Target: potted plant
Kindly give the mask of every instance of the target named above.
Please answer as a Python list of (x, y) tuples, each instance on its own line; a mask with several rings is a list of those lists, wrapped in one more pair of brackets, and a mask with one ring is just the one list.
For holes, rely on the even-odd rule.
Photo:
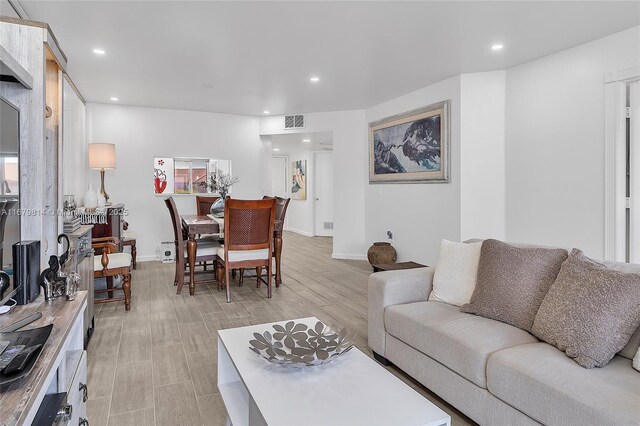
[(209, 212), (215, 217), (220, 218), (224, 216), (224, 205), (225, 199), (232, 185), (239, 181), (237, 177), (233, 177), (229, 174), (219, 169), (217, 169), (210, 174), (209, 189), (212, 192), (217, 192), (221, 197), (213, 203)]

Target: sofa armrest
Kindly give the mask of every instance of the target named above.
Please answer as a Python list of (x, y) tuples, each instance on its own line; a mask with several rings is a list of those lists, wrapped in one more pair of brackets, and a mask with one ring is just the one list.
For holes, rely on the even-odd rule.
[(387, 306), (423, 301), (427, 300), (431, 291), (434, 272), (434, 267), (428, 267), (414, 269), (374, 273), (369, 277), (368, 292), (368, 343), (370, 348), (381, 356), (385, 356), (385, 342), (386, 330), (384, 322), (384, 311)]

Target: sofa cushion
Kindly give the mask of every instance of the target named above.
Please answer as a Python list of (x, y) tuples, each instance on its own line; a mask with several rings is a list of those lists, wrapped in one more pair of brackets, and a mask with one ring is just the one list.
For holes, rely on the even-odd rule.
[(537, 343), (511, 347), (495, 353), (490, 356), (487, 367), (487, 388), (492, 394), (543, 424), (574, 425), (610, 425), (637, 424), (640, 419), (640, 375), (632, 369), (630, 360), (620, 357), (616, 357), (602, 369), (584, 369), (567, 357), (556, 348), (545, 343)]
[(494, 352), (511, 346), (539, 341), (533, 336), (522, 330), (500, 322), (459, 312), (457, 307), (439, 302), (425, 301), (387, 307), (385, 311), (385, 327), (388, 333), (434, 359), (480, 387), (486, 388), (486, 363), (489, 356)]
[(458, 306), (468, 303), (475, 288), (476, 284), (477, 272), (482, 242), (474, 243), (462, 243), (449, 241), (443, 239), (441, 243), (433, 280), (433, 288), (429, 296), (429, 300), (439, 301)]
[(582, 366), (588, 368), (603, 366), (627, 345), (640, 323), (640, 274), (615, 271), (602, 264), (588, 258), (579, 249), (574, 249), (562, 267), (558, 276), (542, 303), (534, 321), (533, 332), (538, 338), (557, 347)]
[(536, 313), (545, 295), (555, 279), (562, 264), (567, 257), (567, 252), (562, 249), (530, 248), (520, 248), (495, 240), (484, 240), (481, 250), (476, 287), (469, 303), (462, 306), (461, 311), (478, 315), (507, 323), (527, 331), (531, 330)]

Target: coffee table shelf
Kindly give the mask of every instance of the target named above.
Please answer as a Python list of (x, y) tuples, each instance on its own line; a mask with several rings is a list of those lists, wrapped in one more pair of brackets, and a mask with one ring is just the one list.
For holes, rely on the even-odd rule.
[[(218, 331), (218, 386), (229, 416), (228, 423), (236, 426), (247, 425), (369, 425), (374, 424), (397, 425), (422, 425), (433, 426), (450, 425), (450, 419), (448, 415), (355, 347), (342, 357), (327, 365), (314, 367), (292, 368), (270, 363), (250, 351), (248, 342), (253, 338), (253, 333), (272, 329), (273, 324), (285, 324), (285, 322), (273, 323), (222, 330)], [(295, 320), (313, 327), (318, 320), (314, 317)]]

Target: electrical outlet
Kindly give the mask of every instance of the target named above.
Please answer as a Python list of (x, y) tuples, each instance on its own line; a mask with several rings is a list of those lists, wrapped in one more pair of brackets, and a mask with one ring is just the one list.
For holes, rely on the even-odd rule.
[(387, 238), (389, 241), (389, 242), (393, 243), (394, 239), (394, 236), (392, 231), (388, 230), (387, 232), (386, 230)]

